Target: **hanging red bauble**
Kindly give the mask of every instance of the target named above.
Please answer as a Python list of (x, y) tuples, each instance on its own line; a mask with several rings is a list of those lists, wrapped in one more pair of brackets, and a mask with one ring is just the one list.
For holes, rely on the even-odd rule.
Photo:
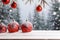
[(6, 25), (5, 25), (2, 23), (0, 23), (0, 33), (5, 33), (7, 30)]
[(12, 8), (16, 8), (17, 6), (16, 2), (13, 2), (11, 5)]
[(27, 21), (28, 22), (23, 23), (21, 26), (22, 31), (23, 33), (27, 32), (31, 32), (32, 30), (32, 23)]
[(9, 4), (10, 0), (2, 0), (3, 4)]
[(42, 11), (42, 9), (41, 5), (38, 5), (36, 8), (37, 13), (38, 12)]
[(9, 33), (18, 32), (19, 28), (19, 24), (15, 21), (14, 21), (8, 24), (8, 31)]

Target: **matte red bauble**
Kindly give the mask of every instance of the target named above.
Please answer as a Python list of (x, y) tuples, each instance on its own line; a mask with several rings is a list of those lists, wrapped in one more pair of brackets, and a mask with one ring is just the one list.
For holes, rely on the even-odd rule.
[(7, 30), (6, 25), (5, 25), (2, 23), (0, 23), (0, 33), (5, 33)]
[(39, 4), (36, 8), (37, 13), (38, 12), (42, 11), (42, 8)]
[(17, 32), (19, 29), (19, 24), (16, 22), (14, 21), (8, 24), (8, 32), (10, 33)]
[(12, 8), (16, 8), (17, 6), (16, 2), (13, 2), (11, 5)]
[(2, 0), (3, 4), (9, 4), (10, 2), (10, 0)]
[(22, 32), (25, 32), (23, 33), (27, 32), (31, 32), (32, 30), (32, 23), (31, 23), (27, 21), (27, 22), (22, 24), (21, 26)]

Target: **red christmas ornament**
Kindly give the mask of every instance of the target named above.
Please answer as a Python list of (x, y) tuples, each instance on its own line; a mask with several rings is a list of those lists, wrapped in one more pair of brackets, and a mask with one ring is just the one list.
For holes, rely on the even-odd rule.
[(31, 23), (27, 21), (27, 22), (22, 24), (21, 26), (22, 32), (25, 32), (23, 33), (27, 32), (31, 32), (32, 30), (32, 24)]
[(10, 0), (2, 0), (3, 4), (9, 4)]
[(2, 23), (0, 23), (0, 33), (5, 33), (7, 30), (6, 25), (5, 25)]
[(13, 2), (11, 5), (12, 8), (16, 8), (17, 6), (16, 2)]
[(37, 13), (38, 12), (42, 11), (42, 8), (39, 4), (36, 8)]
[(8, 24), (8, 32), (10, 33), (17, 32), (19, 29), (19, 24), (17, 22), (13, 21), (13, 22)]

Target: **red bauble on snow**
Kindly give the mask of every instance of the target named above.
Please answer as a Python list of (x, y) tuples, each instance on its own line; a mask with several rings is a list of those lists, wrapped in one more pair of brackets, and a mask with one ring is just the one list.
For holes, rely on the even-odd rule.
[(32, 30), (32, 23), (27, 21), (27, 22), (22, 24), (21, 26), (22, 32), (25, 32), (23, 33), (27, 32), (31, 32)]
[(8, 32), (10, 33), (17, 32), (19, 29), (19, 24), (15, 21), (14, 21), (8, 24)]
[(17, 6), (16, 2), (13, 2), (11, 5), (12, 8), (16, 8)]
[(0, 33), (5, 33), (7, 30), (6, 25), (5, 25), (2, 23), (0, 23)]
[(3, 4), (9, 4), (10, 0), (2, 0)]
[(37, 13), (38, 12), (42, 11), (42, 9), (41, 5), (38, 5), (36, 8)]

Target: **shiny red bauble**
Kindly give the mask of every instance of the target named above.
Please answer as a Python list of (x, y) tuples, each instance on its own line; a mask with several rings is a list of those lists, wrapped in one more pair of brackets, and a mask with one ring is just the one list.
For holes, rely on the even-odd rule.
[(10, 0), (2, 0), (3, 4), (9, 4), (10, 2)]
[(26, 23), (22, 23), (21, 28), (23, 33), (27, 32), (31, 32), (32, 30), (32, 23), (27, 21)]
[(17, 6), (16, 2), (13, 2), (11, 5), (12, 8), (16, 8)]
[(5, 33), (7, 30), (6, 25), (5, 25), (2, 23), (0, 23), (0, 33)]
[(11, 33), (18, 32), (19, 28), (19, 24), (15, 21), (14, 21), (8, 24), (8, 32)]
[(36, 8), (37, 13), (38, 12), (42, 11), (42, 9), (41, 5), (38, 5)]

